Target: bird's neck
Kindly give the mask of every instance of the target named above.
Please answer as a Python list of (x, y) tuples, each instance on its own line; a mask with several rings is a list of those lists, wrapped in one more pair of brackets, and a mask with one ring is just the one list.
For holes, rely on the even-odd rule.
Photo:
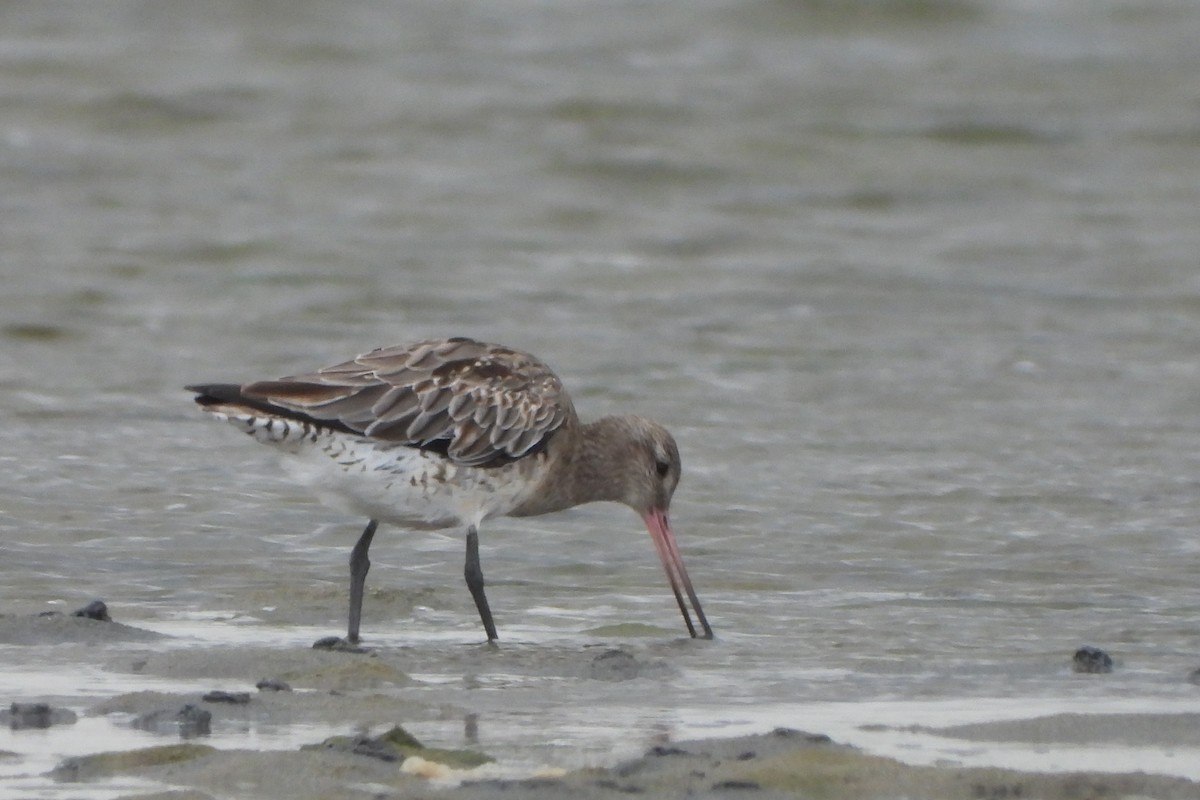
[(621, 501), (624, 494), (624, 479), (628, 469), (629, 448), (621, 446), (625, 438), (620, 417), (606, 417), (568, 431), (548, 448), (551, 465), (538, 497), (515, 511), (513, 516), (526, 516), (553, 512), (592, 502), (605, 501)]

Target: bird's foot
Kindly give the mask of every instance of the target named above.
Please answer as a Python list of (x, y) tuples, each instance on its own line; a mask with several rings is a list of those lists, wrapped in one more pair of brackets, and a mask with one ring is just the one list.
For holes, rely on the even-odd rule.
[(366, 653), (370, 652), (369, 648), (363, 647), (356, 641), (351, 641), (344, 637), (334, 636), (327, 636), (318, 640), (312, 645), (313, 649), (353, 653)]

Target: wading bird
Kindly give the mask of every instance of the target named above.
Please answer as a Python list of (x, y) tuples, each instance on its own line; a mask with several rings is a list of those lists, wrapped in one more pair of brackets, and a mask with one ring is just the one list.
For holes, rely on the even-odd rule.
[[(485, 592), (478, 550), (478, 527), (487, 517), (540, 515), (595, 501), (622, 502), (640, 515), (647, 526), (691, 637), (713, 637), (685, 567), (668, 520), (669, 504), (680, 477), (680, 458), (674, 439), (662, 426), (637, 415), (612, 416), (581, 424), (561, 380), (534, 355), (461, 337), (377, 349), (354, 359), (307, 374), (244, 384), (200, 384), (187, 387), (204, 410), (283, 452), (286, 471), (313, 490), (322, 502), (370, 518), (351, 553), (349, 620), (345, 644), (358, 644), (369, 548), (380, 522), (466, 529), (465, 578), (489, 640), (498, 638)], [(698, 634), (684, 597), (685, 592), (702, 630)], [(317, 645), (334, 647), (343, 641), (331, 636)]]

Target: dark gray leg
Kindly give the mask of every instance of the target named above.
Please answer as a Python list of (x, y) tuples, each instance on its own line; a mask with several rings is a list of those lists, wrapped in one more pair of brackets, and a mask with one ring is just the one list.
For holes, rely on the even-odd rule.
[(350, 563), (350, 572), (351, 578), (349, 616), (347, 643), (357, 644), (359, 640), (359, 632), (365, 581), (370, 565), (368, 552), (378, 525), (378, 520), (371, 519), (351, 552)]
[(494, 642), (498, 637), (488, 603), (484, 591), (484, 581), (479, 559), (478, 544), (478, 532), (473, 524), (468, 528), (466, 540), (466, 559), (464, 573), (467, 585), (475, 602), (489, 640)]

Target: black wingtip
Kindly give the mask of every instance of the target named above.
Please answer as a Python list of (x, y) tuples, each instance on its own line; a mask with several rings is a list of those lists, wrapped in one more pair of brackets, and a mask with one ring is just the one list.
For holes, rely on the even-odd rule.
[(212, 384), (196, 384), (185, 386), (185, 389), (196, 393), (195, 402), (203, 408), (218, 406), (230, 406), (253, 412), (258, 412), (276, 417), (299, 421), (319, 428), (337, 431), (355, 435), (363, 435), (361, 431), (350, 427), (338, 420), (319, 419), (310, 415), (272, 403), (268, 400), (246, 395), (241, 384), (216, 383)]
[(196, 392), (195, 402), (201, 406), (205, 406), (223, 403), (246, 403), (246, 399), (242, 394), (240, 384), (216, 383), (214, 384), (196, 384), (185, 386), (185, 390)]

